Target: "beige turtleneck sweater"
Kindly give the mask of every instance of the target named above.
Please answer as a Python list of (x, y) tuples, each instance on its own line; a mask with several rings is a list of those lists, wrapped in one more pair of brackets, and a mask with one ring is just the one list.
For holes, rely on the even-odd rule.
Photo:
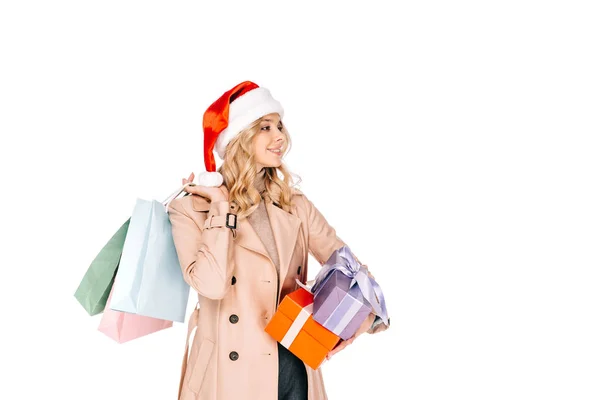
[(273, 233), (268, 216), (264, 198), (262, 197), (265, 191), (264, 176), (265, 172), (264, 169), (257, 174), (254, 186), (261, 194), (261, 199), (258, 207), (247, 217), (248, 221), (251, 225), (263, 243), (276, 268), (279, 280), (279, 274), (280, 268), (278, 254)]

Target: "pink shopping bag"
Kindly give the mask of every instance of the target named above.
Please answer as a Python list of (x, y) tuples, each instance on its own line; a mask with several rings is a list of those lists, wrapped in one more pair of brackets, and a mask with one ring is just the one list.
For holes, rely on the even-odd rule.
[(149, 317), (123, 312), (111, 310), (110, 306), (112, 294), (114, 288), (114, 284), (108, 298), (98, 330), (102, 332), (119, 343), (123, 343), (173, 326), (173, 321), (166, 320)]

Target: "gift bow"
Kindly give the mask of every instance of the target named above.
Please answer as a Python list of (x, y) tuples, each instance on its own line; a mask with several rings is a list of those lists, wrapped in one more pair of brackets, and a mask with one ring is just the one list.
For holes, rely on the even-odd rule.
[(380, 317), (387, 327), (389, 324), (387, 309), (383, 293), (378, 283), (368, 275), (368, 270), (355, 259), (348, 246), (345, 245), (332, 253), (328, 260), (322, 267), (315, 279), (315, 283), (309, 288), (297, 280), (300, 286), (313, 293), (314, 296), (317, 296), (330, 275), (337, 271), (352, 279), (350, 288), (357, 284), (364, 298), (368, 301), (376, 315)]

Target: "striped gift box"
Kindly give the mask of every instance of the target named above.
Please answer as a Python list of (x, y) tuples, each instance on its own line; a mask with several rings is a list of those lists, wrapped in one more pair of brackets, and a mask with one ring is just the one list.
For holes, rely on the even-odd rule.
[(339, 342), (340, 338), (313, 320), (312, 314), (313, 300), (313, 294), (301, 288), (285, 296), (281, 302), (276, 312), (266, 326), (265, 330), (268, 334), (287, 348), (307, 365), (315, 370), (319, 368), (326, 356)]

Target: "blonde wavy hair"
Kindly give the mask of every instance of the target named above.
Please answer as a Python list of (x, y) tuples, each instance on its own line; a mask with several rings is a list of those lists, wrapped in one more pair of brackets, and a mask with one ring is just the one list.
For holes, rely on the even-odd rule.
[[(263, 118), (259, 118), (230, 141), (226, 148), (224, 161), (217, 171), (223, 176), (223, 183), (229, 191), (229, 200), (237, 214), (237, 219), (244, 219), (258, 207), (261, 197), (260, 193), (255, 187), (256, 175), (260, 172), (257, 168), (255, 158), (253, 139), (260, 131), (260, 123)], [(271, 201), (287, 212), (291, 212), (292, 189), (301, 181), (293, 182), (292, 175), (283, 163), (278, 167), (265, 167), (264, 182), (266, 191), (264, 195), (266, 201)], [(282, 154), (286, 154), (291, 147), (291, 137), (282, 121), (285, 138)], [(283, 180), (277, 175), (278, 170), (282, 174)]]

